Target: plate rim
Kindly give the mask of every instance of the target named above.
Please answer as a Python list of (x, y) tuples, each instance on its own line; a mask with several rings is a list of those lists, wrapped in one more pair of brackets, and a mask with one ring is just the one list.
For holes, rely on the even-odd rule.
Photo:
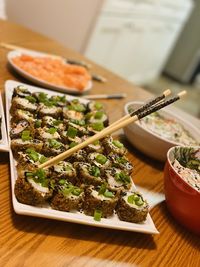
[(0, 141), (0, 151), (4, 152), (8, 152), (9, 150), (7, 130), (5, 119), (5, 115), (3, 103), (2, 98), (2, 92), (0, 92), (0, 114), (2, 118), (1, 129), (2, 135), (2, 139)]
[[(79, 212), (74, 213), (72, 212), (65, 212), (56, 210), (43, 208), (32, 206), (18, 202), (15, 196), (14, 191), (14, 186), (16, 178), (16, 169), (13, 156), (11, 149), (9, 155), (10, 162), (11, 180), (12, 202), (14, 210), (17, 214), (46, 218), (51, 219), (59, 220), (67, 222), (83, 224), (92, 226), (97, 227), (128, 231), (137, 232), (148, 234), (159, 234), (149, 213), (148, 212), (147, 220), (143, 223), (139, 224), (120, 221), (118, 218), (115, 218), (117, 223), (116, 225), (110, 224), (109, 223), (111, 219), (102, 218), (101, 222), (95, 222), (92, 216), (88, 216)], [(9, 111), (10, 105), (9, 101), (12, 101), (8, 97), (12, 95), (14, 87), (18, 85), (23, 85), (27, 86), (30, 91), (39, 90), (53, 95), (56, 94), (64, 94), (55, 92), (39, 87), (29, 85), (11, 80), (5, 82), (6, 107), (6, 120), (8, 129), (10, 129), (10, 116)], [(78, 97), (84, 103), (88, 103), (89, 100)], [(72, 99), (77, 97), (65, 94)], [(74, 219), (72, 214), (78, 214)], [(9, 145), (10, 143), (10, 138), (8, 137)], [(81, 214), (82, 218), (78, 218)], [(89, 220), (84, 220), (85, 217)], [(12, 91), (10, 88), (12, 85)]]
[(22, 54), (37, 55), (42, 57), (43, 56), (54, 57), (48, 54), (32, 50), (24, 50), (24, 52), (19, 50), (12, 50), (7, 53), (7, 59), (9, 63), (10, 66), (19, 74), (28, 80), (34, 83), (39, 86), (43, 86), (46, 88), (47, 86), (47, 90), (54, 90), (60, 92), (76, 95), (82, 95), (90, 91), (91, 90), (93, 85), (92, 80), (88, 82), (88, 86), (84, 90), (80, 91), (78, 89), (72, 88), (71, 89), (66, 87), (58, 86), (54, 85), (50, 83), (37, 78), (23, 70), (15, 64), (13, 63), (12, 58), (18, 56)]

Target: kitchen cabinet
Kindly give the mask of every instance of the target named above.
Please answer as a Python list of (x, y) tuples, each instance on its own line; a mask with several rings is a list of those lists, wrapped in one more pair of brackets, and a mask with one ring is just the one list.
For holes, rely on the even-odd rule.
[[(125, 78), (138, 84), (147, 82), (157, 77), (160, 73), (166, 61), (177, 38), (191, 9), (192, 5), (190, 4), (178, 7), (177, 3), (169, 5), (170, 1), (139, 1), (122, 1), (106, 1), (99, 16), (88, 41), (85, 51), (85, 55), (91, 59)], [(160, 2), (164, 2), (162, 6)]]

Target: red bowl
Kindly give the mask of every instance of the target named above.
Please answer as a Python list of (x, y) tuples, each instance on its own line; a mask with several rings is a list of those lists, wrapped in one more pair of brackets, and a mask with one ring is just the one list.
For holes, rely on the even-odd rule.
[(164, 187), (167, 206), (169, 210), (175, 219), (181, 224), (196, 234), (200, 235), (200, 193), (191, 186), (185, 181), (181, 177), (175, 170), (172, 165), (174, 158), (174, 151), (175, 147), (172, 147), (167, 154), (167, 160), (165, 165), (164, 174)]

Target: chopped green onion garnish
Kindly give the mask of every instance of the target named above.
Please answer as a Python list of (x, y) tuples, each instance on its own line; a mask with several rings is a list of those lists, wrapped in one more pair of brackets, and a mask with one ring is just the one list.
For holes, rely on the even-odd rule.
[(107, 162), (107, 158), (103, 155), (102, 154), (98, 154), (96, 157), (96, 161), (101, 164), (103, 165), (104, 164)]
[(121, 172), (120, 173), (116, 173), (115, 176), (116, 181), (120, 181), (124, 183), (130, 183), (130, 179), (129, 175), (125, 174), (127, 173)]
[(95, 119), (101, 119), (103, 117), (104, 113), (101, 111), (97, 111), (94, 116)]
[(35, 162), (37, 162), (39, 159), (39, 153), (38, 153), (33, 149), (27, 149), (26, 152), (28, 154), (29, 158), (33, 160)]
[(32, 96), (26, 96), (25, 99), (26, 99), (30, 102), (32, 103), (36, 103), (36, 99)]
[(69, 126), (67, 132), (67, 136), (68, 136), (72, 138), (73, 138), (77, 135), (77, 131), (78, 132), (76, 128)]
[(65, 172), (66, 171), (71, 171), (72, 170), (71, 166), (67, 165), (64, 167)]
[(121, 148), (125, 146), (120, 142), (117, 140), (115, 140), (111, 143), (115, 144), (113, 145), (119, 148)]
[(50, 128), (48, 129), (48, 133), (53, 134), (57, 131), (57, 129), (52, 127), (53, 128)]
[(37, 128), (41, 127), (42, 122), (40, 121), (42, 120), (37, 120), (35, 123), (35, 127)]
[(82, 190), (79, 188), (74, 188), (74, 190), (72, 192), (73, 195), (78, 196), (81, 194)]
[(48, 100), (47, 94), (42, 92), (40, 93), (39, 93), (37, 97), (38, 97), (39, 102), (40, 102), (44, 103), (47, 99)]
[(100, 175), (100, 169), (98, 167), (94, 166), (92, 166), (90, 170), (91, 175), (97, 177), (101, 176)]
[(138, 206), (142, 206), (144, 203), (141, 198), (137, 201), (135, 201), (135, 204)]
[(24, 130), (22, 133), (21, 137), (23, 141), (27, 141), (32, 139), (32, 137), (30, 135), (30, 131), (28, 130)]
[(59, 149), (62, 145), (63, 144), (59, 142), (55, 139), (50, 139), (48, 140), (49, 142), (50, 147), (52, 147), (56, 149)]
[(70, 110), (74, 110), (80, 112), (84, 112), (86, 109), (84, 105), (79, 103), (75, 104), (72, 103), (69, 107)]
[(99, 102), (95, 102), (95, 103), (94, 107), (98, 110), (102, 109), (103, 107), (103, 105)]
[(83, 126), (85, 125), (85, 120), (84, 120), (70, 119), (71, 122), (78, 125)]
[(100, 188), (98, 192), (99, 195), (104, 194), (106, 190), (106, 185), (107, 184), (103, 183)]
[(54, 120), (53, 123), (54, 126), (57, 126), (62, 123), (62, 120)]
[(61, 185), (65, 184), (66, 180), (62, 179), (60, 181), (59, 179), (59, 184), (61, 184)]
[(124, 157), (119, 157), (115, 159), (117, 160), (116, 161), (119, 163), (124, 164), (128, 162)]
[(39, 162), (42, 163), (46, 162), (47, 160), (47, 158), (43, 155), (41, 155), (39, 159)]
[(104, 125), (103, 122), (95, 122), (97, 123), (92, 123), (91, 125), (92, 129), (96, 131), (100, 131), (104, 129)]
[(94, 220), (97, 221), (101, 221), (102, 213), (100, 210), (95, 210), (94, 215)]
[(108, 191), (106, 190), (103, 195), (106, 197), (111, 198), (115, 197), (114, 196), (114, 194), (110, 191)]

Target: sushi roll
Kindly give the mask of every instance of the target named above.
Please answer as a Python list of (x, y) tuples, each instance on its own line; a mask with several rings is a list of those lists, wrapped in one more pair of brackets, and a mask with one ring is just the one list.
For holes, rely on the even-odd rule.
[(20, 85), (15, 88), (14, 89), (12, 97), (13, 98), (17, 96), (18, 97), (24, 98), (28, 96), (31, 96), (31, 94), (25, 86), (21, 85)]
[[(36, 151), (40, 153), (43, 147), (43, 142), (37, 139), (33, 139), (29, 138), (31, 136), (27, 134), (27, 138), (25, 133), (23, 137), (22, 135), (22, 138), (12, 139), (11, 142), (11, 148), (13, 152), (15, 157), (17, 158), (19, 156), (18, 153), (20, 151), (24, 151), (29, 148), (33, 148)], [(24, 132), (26, 132), (25, 130)]]
[(59, 131), (63, 131), (65, 128), (65, 124), (64, 126), (63, 120), (59, 119), (56, 119), (50, 116), (43, 116), (41, 122), (40, 127), (45, 127), (45, 126), (49, 128), (53, 127), (58, 129)]
[(52, 167), (51, 172), (52, 170), (52, 175), (53, 179), (58, 180), (64, 179), (70, 182), (74, 185), (77, 183), (77, 175), (76, 170), (70, 162), (62, 161), (60, 161), (60, 162)]
[(67, 130), (63, 131), (60, 132), (60, 135), (63, 143), (68, 144), (69, 144), (69, 148), (70, 148), (76, 145), (81, 143), (82, 141), (81, 137), (78, 137), (77, 134), (77, 129), (73, 127), (68, 127)]
[(18, 152), (19, 157), (18, 158), (17, 170), (19, 171), (28, 169), (29, 170), (33, 170), (39, 166), (41, 164), (47, 161), (48, 158), (43, 155), (32, 148), (28, 148), (23, 152)]
[(99, 121), (100, 122), (96, 122), (94, 123), (88, 124), (87, 129), (89, 133), (89, 135), (93, 135), (100, 132), (101, 131), (106, 127), (104, 126), (103, 122)]
[(35, 98), (31, 96), (26, 96), (25, 98), (17, 97), (17, 96), (13, 98), (12, 101), (11, 109), (10, 110), (11, 114), (14, 114), (16, 109), (20, 109), (29, 111), (30, 112), (36, 112), (37, 108), (36, 100)]
[(46, 140), (43, 145), (42, 151), (41, 151), (44, 155), (48, 157), (53, 156), (55, 156), (62, 153), (68, 149), (68, 146), (63, 144), (63, 143), (55, 139), (48, 139), (50, 140)]
[[(100, 153), (102, 154), (104, 150), (103, 146), (102, 146), (100, 141), (98, 140), (94, 142), (95, 143), (90, 144), (84, 148), (88, 154), (94, 152)], [(83, 141), (87, 140), (88, 136), (83, 136), (82, 139)]]
[(48, 127), (45, 127), (41, 128), (37, 128), (36, 131), (36, 135), (39, 140), (43, 140), (44, 141), (50, 139), (61, 140), (61, 137), (59, 133), (58, 132), (57, 128), (53, 127), (47, 128)]
[(124, 193), (123, 193), (118, 202), (117, 209), (116, 207), (116, 212), (120, 220), (135, 223), (140, 223), (146, 220), (146, 219), (148, 212), (148, 205), (146, 201), (145, 201), (140, 193), (136, 192), (126, 192)]
[(89, 113), (86, 115), (87, 121), (88, 124), (93, 125), (97, 123), (100, 123), (101, 122), (105, 127), (108, 126), (109, 122), (108, 120), (108, 116), (106, 115), (104, 111), (96, 111)]
[(85, 162), (87, 158), (87, 154), (86, 151), (82, 150), (78, 150), (78, 151), (72, 154), (68, 159), (68, 161), (72, 163), (77, 162)]
[(87, 135), (88, 133), (88, 132), (85, 126), (84, 126), (71, 122), (72, 121), (68, 121), (68, 123), (67, 132), (70, 128), (74, 128), (76, 131), (76, 135), (80, 137), (84, 136), (82, 135)]
[(87, 110), (87, 106), (79, 101), (78, 99), (73, 99), (67, 107), (69, 110), (73, 110), (78, 112), (85, 113)]
[(44, 205), (48, 199), (52, 196), (52, 191), (49, 187), (49, 180), (46, 175), (45, 171), (41, 169), (39, 169), (35, 172), (27, 172), (25, 173), (25, 177), (19, 177), (16, 181), (14, 190), (16, 198), (21, 203), (36, 206)]
[(72, 184), (63, 179), (60, 179), (54, 189), (54, 193), (55, 192), (50, 204), (53, 209), (64, 211), (68, 211), (67, 212), (75, 210), (79, 210), (82, 208), (82, 204), (84, 200), (84, 190), (80, 187), (75, 186)]
[(71, 110), (67, 108), (69, 107), (64, 107), (63, 110), (63, 117), (68, 120), (74, 120), (79, 121), (84, 120), (84, 114), (81, 112), (75, 111), (77, 110)]
[(122, 170), (130, 175), (131, 174), (133, 170), (133, 166), (131, 162), (129, 162), (129, 161), (125, 156), (121, 156), (117, 154), (111, 153), (108, 156), (108, 157), (111, 161), (112, 163), (112, 167), (114, 167), (118, 168)]
[(88, 161), (92, 164), (103, 170), (104, 169), (109, 168), (111, 164), (110, 160), (107, 157), (100, 153), (93, 152), (93, 153), (88, 154)]
[(61, 107), (65, 107), (68, 103), (67, 99), (66, 99), (65, 95), (61, 96), (57, 95), (53, 96), (52, 95), (49, 99), (50, 102), (54, 103), (55, 106)]
[(38, 115), (41, 119), (44, 116), (52, 116), (54, 118), (58, 119), (62, 114), (62, 109), (63, 108), (59, 107), (49, 104), (47, 105), (43, 103), (40, 103), (38, 107)]
[(85, 198), (83, 206), (83, 210), (86, 215), (94, 216), (95, 221), (96, 220), (100, 220), (102, 218), (106, 218), (112, 216), (113, 214), (118, 201), (118, 192), (115, 192), (107, 189), (105, 184), (102, 184), (102, 185), (98, 187), (90, 186), (86, 187), (85, 192)]
[(32, 113), (26, 110), (18, 109), (16, 109), (12, 115), (11, 124), (15, 122), (19, 122), (20, 121), (25, 120), (32, 124), (34, 124), (35, 120), (35, 115)]
[(34, 129), (30, 124), (28, 121), (24, 120), (20, 121), (16, 123), (13, 123), (11, 126), (10, 134), (10, 138), (12, 139), (21, 137), (23, 131), (25, 130), (29, 130), (31, 134), (32, 137), (34, 137)]
[(99, 168), (95, 166), (88, 163), (79, 163), (78, 166), (78, 173), (80, 178), (80, 182), (85, 185), (95, 185), (93, 186), (101, 185), (104, 181), (105, 183), (105, 179), (102, 178), (101, 172)]
[(111, 137), (107, 137), (103, 139), (102, 144), (104, 145), (106, 153), (108, 154), (111, 153), (117, 154), (122, 156), (126, 154), (127, 152), (126, 148), (124, 146), (120, 141), (116, 140), (115, 140), (110, 136)]
[(131, 188), (132, 182), (131, 177), (126, 173), (120, 169), (112, 167), (113, 168), (107, 169), (105, 171), (105, 175), (107, 183), (109, 188), (113, 190), (118, 190), (123, 191), (128, 190)]
[(87, 106), (87, 110), (90, 112), (96, 111), (100, 111), (104, 110), (104, 107), (102, 103), (95, 101), (90, 101)]

